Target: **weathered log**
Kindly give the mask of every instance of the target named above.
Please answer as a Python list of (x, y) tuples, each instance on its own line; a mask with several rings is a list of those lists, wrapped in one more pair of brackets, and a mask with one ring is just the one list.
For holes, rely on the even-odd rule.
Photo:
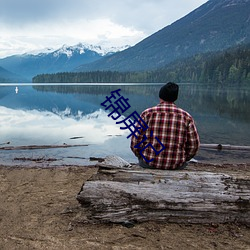
[(174, 171), (122, 169), (111, 169), (100, 167), (98, 172), (89, 179), (82, 187), (76, 198), (80, 203), (85, 211), (87, 221), (95, 223), (99, 222), (108, 223), (122, 223), (126, 221), (135, 222), (155, 221), (181, 223), (227, 223), (235, 222), (250, 225), (250, 180), (249, 176), (241, 176), (233, 173), (228, 174), (199, 171), (190, 171), (186, 170), (178, 171)]
[(22, 157), (15, 157), (14, 160), (17, 161), (29, 161), (38, 162), (36, 163), (41, 162), (49, 162), (56, 161), (59, 159), (54, 158), (38, 157), (38, 158)]
[(35, 145), (19, 146), (12, 146), (4, 147), (0, 147), (0, 150), (26, 150), (41, 149), (58, 148), (62, 148), (77, 147), (88, 146), (88, 144), (72, 145), (68, 144), (65, 144), (61, 145)]
[(200, 148), (214, 149), (219, 150), (241, 150), (245, 151), (246, 150), (250, 150), (250, 146), (242, 146), (238, 145), (222, 144), (200, 144)]

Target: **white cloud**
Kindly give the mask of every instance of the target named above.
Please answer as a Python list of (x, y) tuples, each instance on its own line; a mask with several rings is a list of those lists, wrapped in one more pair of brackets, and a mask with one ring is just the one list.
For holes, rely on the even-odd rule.
[(30, 24), (21, 29), (14, 28), (11, 33), (0, 25), (0, 30), (4, 32), (0, 36), (0, 48), (6, 48), (0, 51), (0, 57), (6, 56), (9, 54), (19, 54), (38, 49), (41, 49), (47, 47), (51, 47), (58, 48), (64, 44), (73, 45), (81, 42), (93, 44), (97, 44), (111, 46), (133, 45), (137, 42), (145, 37), (145, 34), (141, 31), (136, 30), (132, 28), (113, 23), (108, 19), (101, 19), (89, 20), (79, 19), (69, 23), (70, 22), (63, 21), (60, 23), (53, 23), (51, 24), (47, 22), (30, 25)]

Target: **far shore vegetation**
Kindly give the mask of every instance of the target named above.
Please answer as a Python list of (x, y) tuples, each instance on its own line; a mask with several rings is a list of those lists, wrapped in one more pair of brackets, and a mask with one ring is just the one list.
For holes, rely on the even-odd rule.
[(250, 85), (250, 43), (244, 45), (233, 47), (223, 51), (211, 52), (196, 55), (189, 58), (176, 61), (169, 64), (164, 67), (155, 70), (139, 72), (98, 71), (84, 72), (66, 72), (50, 74), (42, 74), (35, 76), (32, 80), (33, 83), (158, 83), (165, 82), (166, 79), (177, 82), (207, 83), (230, 84)]

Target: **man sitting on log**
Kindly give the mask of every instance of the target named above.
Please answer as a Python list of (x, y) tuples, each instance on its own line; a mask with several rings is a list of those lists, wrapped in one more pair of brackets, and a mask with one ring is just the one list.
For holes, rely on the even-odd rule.
[[(187, 162), (195, 156), (198, 150), (200, 142), (199, 141), (199, 137), (195, 123), (191, 115), (182, 109), (176, 106), (174, 102), (177, 100), (178, 96), (179, 87), (176, 83), (169, 82), (162, 87), (159, 92), (160, 103), (156, 106), (149, 108), (142, 112), (141, 118), (147, 125), (147, 130), (142, 128), (137, 130), (139, 132), (133, 134), (131, 138), (131, 148), (134, 153), (139, 159), (139, 165), (144, 168), (167, 169), (183, 169), (187, 166)], [(140, 127), (138, 124), (137, 128)]]

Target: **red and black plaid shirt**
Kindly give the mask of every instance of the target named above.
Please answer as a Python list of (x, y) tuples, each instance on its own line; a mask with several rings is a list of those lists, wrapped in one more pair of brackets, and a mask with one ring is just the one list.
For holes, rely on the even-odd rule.
[[(141, 117), (147, 124), (149, 128), (145, 131), (140, 130), (141, 134), (133, 135), (131, 139), (131, 149), (137, 157), (141, 157), (140, 153), (140, 149), (144, 148), (149, 143), (153, 144), (141, 152), (145, 158), (149, 161), (148, 164), (152, 167), (160, 169), (174, 169), (194, 157), (198, 150), (199, 146), (199, 136), (193, 119), (190, 114), (178, 107), (174, 103), (162, 102), (154, 107), (146, 109), (141, 115)], [(140, 148), (133, 148), (139, 143), (143, 141), (143, 135), (145, 134), (147, 138), (144, 142), (140, 144)], [(165, 147), (166, 148), (157, 155), (157, 151), (160, 151), (163, 147), (155, 138), (156, 136)], [(154, 151), (152, 147), (156, 148)]]

